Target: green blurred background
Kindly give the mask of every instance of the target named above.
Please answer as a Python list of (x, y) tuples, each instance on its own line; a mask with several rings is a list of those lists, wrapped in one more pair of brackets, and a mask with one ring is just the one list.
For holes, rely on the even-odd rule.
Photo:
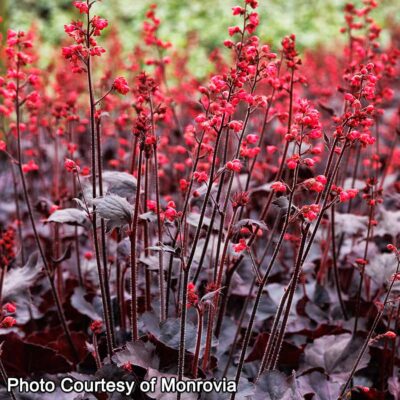
[[(109, 19), (111, 25), (120, 31), (124, 47), (129, 50), (137, 42), (145, 11), (151, 3), (159, 4), (157, 15), (162, 19), (161, 36), (171, 41), (175, 47), (182, 48), (187, 44), (188, 36), (193, 37), (193, 32), (197, 32), (199, 42), (193, 59), (204, 61), (192, 63), (196, 73), (201, 74), (204, 64), (205, 55), (227, 38), (227, 27), (236, 23), (238, 18), (231, 15), (231, 6), (243, 3), (239, 0), (103, 0), (96, 5), (95, 13)], [(346, 1), (340, 0), (259, 0), (259, 10), (261, 17), (261, 25), (258, 32), (262, 39), (277, 45), (283, 36), (292, 32), (297, 35), (300, 47), (314, 47), (320, 44), (334, 49), (343, 38), (339, 31), (343, 23), (343, 7)], [(41, 50), (45, 59), (50, 57), (51, 48), (64, 38), (63, 25), (73, 18), (77, 18), (78, 12), (71, 6), (72, 0), (0, 0), (0, 13), (4, 20), (2, 28), (27, 29), (32, 23), (36, 24), (44, 40)], [(400, 18), (400, 0), (381, 0), (379, 8), (373, 11), (373, 15), (382, 27), (398, 23)], [(359, 6), (363, 3), (359, 0), (355, 2)], [(384, 34), (382, 40), (387, 40), (388, 36)]]

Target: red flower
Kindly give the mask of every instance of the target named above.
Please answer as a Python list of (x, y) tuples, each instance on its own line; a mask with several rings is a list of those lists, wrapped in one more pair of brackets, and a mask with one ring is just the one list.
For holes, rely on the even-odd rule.
[(189, 182), (188, 181), (184, 179), (180, 179), (179, 183), (180, 189), (182, 192), (186, 192), (186, 190), (187, 190), (189, 186)]
[(249, 4), (251, 8), (255, 9), (256, 8), (258, 7), (258, 1), (256, 0), (245, 0), (246, 4)]
[(193, 307), (197, 305), (198, 303), (198, 297), (194, 283), (190, 282), (189, 281), (187, 288), (187, 308)]
[(91, 172), (89, 167), (86, 166), (82, 168), (81, 174), (82, 176), (86, 176), (90, 175)]
[(238, 26), (232, 26), (234, 27), (229, 27), (228, 30), (229, 35), (232, 36), (237, 33), (240, 33), (241, 31), (240, 27)]
[(323, 175), (319, 175), (315, 178), (316, 180), (317, 181), (325, 185), (327, 182), (327, 178)]
[(287, 166), (288, 168), (293, 170), (294, 169), (295, 169), (298, 163), (298, 161), (292, 158), (287, 160)]
[(157, 205), (156, 201), (152, 200), (147, 200), (146, 205), (148, 210), (154, 212), (158, 211), (157, 210)]
[(246, 136), (247, 143), (252, 144), (256, 144), (258, 142), (259, 138), (259, 136), (255, 134), (250, 134)]
[(39, 166), (32, 160), (30, 160), (27, 164), (23, 164), (22, 167), (22, 171), (25, 173), (34, 171), (38, 171), (39, 170)]
[(103, 47), (99, 46), (94, 46), (94, 47), (90, 49), (90, 55), (93, 56), (102, 56), (100, 55), (106, 52), (106, 51)]
[(60, 206), (53, 204), (52, 204), (49, 210), (50, 215), (51, 214), (58, 210), (59, 208), (60, 210)]
[(95, 334), (100, 334), (102, 331), (103, 326), (103, 322), (99, 320), (95, 320), (97, 321), (93, 321), (90, 326), (90, 330)]
[(304, 217), (305, 218), (309, 220), (310, 222), (316, 219), (320, 210), (320, 206), (316, 204), (312, 204), (310, 205), (304, 206), (301, 208), (301, 212)]
[(105, 29), (108, 25), (108, 21), (106, 19), (98, 17), (99, 16), (94, 16), (92, 19), (92, 25), (95, 29), (94, 35), (98, 36), (99, 35), (101, 30)]
[(164, 213), (165, 218), (172, 222), (179, 216), (179, 214), (176, 210), (176, 206), (174, 202), (173, 201), (169, 201), (167, 205), (167, 207)]
[(244, 206), (248, 204), (249, 202), (250, 201), (248, 192), (237, 192), (239, 193), (235, 193), (232, 200), (232, 204), (233, 208), (236, 208), (240, 206)]
[(240, 172), (242, 168), (242, 165), (239, 159), (234, 159), (234, 160), (227, 162), (226, 167), (229, 170), (236, 172)]
[(235, 244), (233, 247), (234, 251), (237, 253), (239, 253), (247, 249), (248, 247), (246, 243), (246, 240), (242, 238), (242, 239), (239, 240), (239, 243)]
[(232, 6), (233, 15), (243, 15), (245, 13), (245, 9), (242, 7), (238, 6), (234, 6), (233, 8)]
[(284, 184), (281, 182), (275, 182), (271, 185), (271, 189), (275, 192), (278, 192), (285, 193), (287, 189), (285, 184)]
[(387, 331), (384, 335), (386, 338), (393, 340), (395, 340), (397, 336), (395, 332), (391, 331)]
[(126, 79), (123, 77), (119, 77), (114, 80), (113, 87), (116, 91), (123, 95), (126, 95), (129, 91), (130, 90)]
[(15, 250), (14, 252), (15, 244), (15, 231), (11, 226), (4, 232), (0, 232), (0, 266), (1, 268), (9, 266), (12, 261), (15, 257)]
[(304, 181), (304, 184), (308, 190), (314, 191), (318, 193), (322, 192), (325, 186), (326, 181), (327, 181), (325, 176), (321, 175), (320, 175), (315, 178), (311, 178)]
[(74, 1), (72, 4), (79, 10), (81, 14), (83, 13), (88, 14), (89, 8), (86, 2), (82, 1)]
[(9, 328), (15, 325), (16, 324), (16, 320), (12, 317), (11, 316), (7, 316), (2, 320), (0, 324), (0, 328)]
[(203, 171), (201, 172), (196, 171), (195, 173), (194, 171), (193, 178), (199, 183), (203, 183), (208, 181), (208, 177), (207, 173)]
[(132, 364), (129, 362), (127, 362), (123, 364), (122, 367), (125, 371), (130, 372), (132, 372)]
[(276, 146), (270, 145), (266, 147), (266, 149), (267, 153), (271, 155), (275, 153), (278, 149)]
[(66, 158), (64, 164), (65, 170), (68, 172), (79, 172), (80, 170), (79, 166), (77, 166), (77, 164), (73, 160)]
[(349, 189), (347, 190), (342, 190), (339, 194), (339, 198), (340, 202), (344, 202), (349, 200), (355, 198), (358, 193), (358, 190), (356, 189)]
[(153, 145), (157, 143), (157, 138), (153, 135), (148, 135), (145, 139), (145, 144), (148, 145)]
[(241, 121), (234, 120), (229, 123), (228, 127), (236, 132), (238, 132), (242, 129), (243, 125), (243, 122)]
[(31, 92), (27, 97), (26, 100), (31, 102), (32, 103), (37, 103), (39, 101), (40, 97), (39, 93), (36, 91)]
[(16, 306), (12, 303), (7, 303), (3, 306), (3, 310), (5, 310), (7, 312), (12, 314), (16, 312)]
[(400, 273), (396, 273), (398, 274), (393, 274), (392, 277), (392, 279), (396, 281), (400, 281)]
[(309, 167), (313, 167), (315, 164), (315, 160), (314, 160), (310, 158), (305, 158), (303, 161), (305, 165)]

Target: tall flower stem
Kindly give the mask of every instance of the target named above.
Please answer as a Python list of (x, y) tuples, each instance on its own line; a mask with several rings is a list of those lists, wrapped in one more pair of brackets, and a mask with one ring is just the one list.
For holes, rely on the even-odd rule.
[[(158, 157), (157, 146), (156, 142), (153, 146), (154, 165), (155, 177), (156, 206), (157, 214), (157, 226), (158, 240), (160, 246), (162, 242), (162, 230), (161, 213), (160, 198), (159, 175)], [(160, 251), (158, 255), (159, 259), (159, 271), (158, 282), (159, 286), (160, 308), (160, 322), (164, 321), (167, 317), (168, 311), (168, 305), (166, 304), (164, 283), (165, 283), (163, 254)], [(155, 138), (156, 135), (154, 121), (154, 110), (152, 98), (150, 95), (150, 102), (149, 100), (151, 115), (151, 126), (152, 134)]]
[[(365, 269), (366, 265), (361, 265), (361, 271), (359, 284), (357, 292), (356, 303), (356, 309), (354, 326), (353, 331), (353, 335), (355, 335), (357, 331), (360, 311), (361, 299), (362, 290), (364, 279), (365, 273)], [(369, 248), (369, 244), (371, 237), (371, 233), (373, 220), (374, 210), (375, 206), (370, 206), (367, 233), (363, 259), (366, 261), (368, 253)]]
[(253, 293), (256, 281), (256, 277), (254, 277), (247, 296), (246, 295), (245, 299), (241, 312), (235, 334), (229, 353), (227, 362), (222, 375), (224, 377), (226, 377), (236, 346), (237, 343), (239, 338), (240, 332), (242, 328), (243, 321), (247, 311), (247, 307)]
[[(182, 259), (183, 280), (182, 285), (182, 299), (180, 313), (180, 338), (179, 342), (178, 365), (178, 381), (181, 381), (183, 379), (185, 367), (185, 358), (186, 330), (187, 308), (187, 298), (188, 292), (189, 274), (189, 270)], [(179, 391), (177, 395), (177, 400), (181, 400), (181, 394)]]
[(203, 322), (203, 309), (201, 309), (198, 305), (196, 308), (198, 321), (197, 319), (197, 330), (196, 343), (192, 367), (192, 374), (194, 379), (198, 378), (197, 377), (198, 371), (198, 366), (200, 351), (202, 338)]
[[(150, 270), (144, 265), (145, 281), (145, 311), (151, 311), (151, 277)], [(147, 154), (145, 156), (144, 187), (144, 191), (143, 208), (145, 214), (147, 211), (147, 205), (149, 190), (149, 158)], [(148, 248), (149, 246), (149, 240), (150, 234), (149, 229), (149, 225), (147, 221), (144, 221), (143, 237), (144, 249), (144, 253), (145, 257), (149, 257), (150, 253)]]
[[(107, 305), (109, 312), (109, 327), (111, 338), (111, 342), (113, 349), (115, 346), (115, 338), (114, 327), (113, 312), (110, 289), (109, 277), (107, 265), (108, 265), (107, 250), (106, 233), (105, 222), (102, 217), (100, 220), (101, 244), (102, 258), (104, 274), (104, 286)], [(103, 186), (103, 174), (102, 157), (101, 134), (101, 118), (99, 117), (96, 122), (96, 129), (97, 161), (98, 176), (99, 190), (99, 195), (102, 196), (104, 195)]]
[[(200, 159), (201, 143), (202, 145), (205, 133), (203, 129), (201, 134), (201, 138), (198, 140), (198, 144), (194, 163), (192, 169), (191, 179), (185, 196), (184, 205), (182, 211), (182, 217), (179, 223), (182, 222), (189, 206), (189, 202), (192, 189), (194, 181), (193, 173), (196, 169)], [(167, 280), (165, 300), (165, 319), (169, 314), (169, 307), (170, 297), (172, 278), (173, 256), (172, 254), (169, 259), (168, 269), (167, 274)], [(172, 243), (172, 248), (176, 245), (179, 232), (178, 230)], [(157, 165), (155, 161), (156, 172), (158, 176), (158, 160)], [(158, 228), (159, 236), (159, 241), (161, 237), (160, 232), (160, 227)], [(157, 221), (158, 225), (160, 224), (159, 219)], [(157, 210), (159, 212), (159, 204)], [(157, 186), (156, 189), (157, 192)]]
[[(54, 275), (48, 262), (37, 231), (35, 220), (33, 215), (33, 211), (28, 192), (25, 176), (22, 167), (21, 133), (20, 122), (20, 111), (19, 94), (20, 86), (19, 79), (17, 79), (17, 83), (15, 105), (16, 120), (17, 140), (17, 164), (22, 185), (23, 193), (29, 216), (36, 243), (44, 268), (45, 273), (50, 285), (50, 289), (56, 306), (58, 317), (60, 321), (69, 346), (72, 354), (76, 362), (79, 360), (79, 356), (71, 335), (62, 306), (62, 304), (57, 291), (54, 280)], [(19, 63), (16, 70), (19, 72)]]
[[(162, 252), (159, 252), (159, 275), (158, 279), (159, 285), (160, 307), (160, 321), (164, 321), (167, 317), (168, 311), (168, 307), (166, 303), (165, 288), (164, 264)], [(160, 199), (159, 176), (157, 145), (155, 143), (154, 148), (154, 158), (155, 180), (156, 201), (157, 215), (157, 225), (158, 241), (160, 245), (162, 242), (162, 227), (161, 218), (160, 211), (161, 213)], [(167, 298), (168, 301), (168, 295)]]
[(335, 226), (335, 207), (336, 206), (332, 205), (331, 212), (331, 219), (330, 223), (331, 233), (332, 253), (332, 257), (334, 276), (335, 285), (339, 302), (344, 319), (347, 321), (348, 317), (345, 305), (343, 300), (342, 293), (340, 285), (339, 271), (338, 266), (336, 253), (336, 249)]
[[(273, 352), (270, 360), (270, 364), (265, 367), (268, 369), (274, 369), (278, 360), (280, 353), (287, 324), (294, 295), (296, 289), (300, 274), (302, 265), (301, 261), (301, 257), (304, 249), (307, 238), (307, 229), (303, 227), (300, 246), (297, 257), (296, 263), (291, 282), (289, 286), (286, 304), (284, 300), (280, 303), (285, 307), (286, 307), (283, 315), (283, 319), (280, 325), (278, 333), (276, 339), (274, 334), (273, 340), (274, 338), (275, 340), (273, 348), (272, 346)], [(279, 317), (277, 319), (279, 322)]]
[(26, 260), (25, 254), (25, 250), (23, 245), (22, 226), (21, 210), (20, 209), (18, 194), (17, 179), (13, 164), (11, 162), (11, 169), (13, 184), (14, 197), (15, 201), (15, 205), (17, 221), (17, 226), (18, 238), (20, 246), (21, 261), (22, 265), (24, 265)]
[[(80, 256), (80, 245), (78, 232), (78, 228), (77, 225), (74, 229), (74, 234), (76, 262), (78, 275), (78, 278), (80, 286), (83, 287), (84, 285), (84, 281), (82, 273), (81, 263)], [(77, 194), (77, 190), (75, 178), (74, 177), (72, 178), (73, 184), (73, 189), (74, 195), (76, 198)]]
[[(96, 261), (99, 279), (103, 309), (103, 313), (106, 329), (107, 348), (110, 358), (113, 353), (114, 341), (112, 331), (112, 321), (110, 305), (108, 301), (105, 276), (106, 272), (107, 264), (103, 265), (102, 264), (98, 234), (96, 207), (93, 206), (92, 222), (94, 246), (95, 248)], [(96, 149), (99, 150), (97, 143), (98, 136), (96, 133), (95, 112), (96, 110), (92, 78), (91, 63), (90, 55), (86, 63), (88, 90), (89, 94), (90, 116), (91, 148), (91, 158), (92, 194), (93, 200), (97, 195), (96, 162)], [(90, 47), (90, 16), (88, 11), (87, 16), (87, 23), (86, 44), (89, 49)]]
[[(214, 321), (219, 300), (218, 290), (213, 299), (213, 306), (209, 308), (209, 313), (207, 330), (206, 345), (204, 353), (203, 362), (203, 369), (206, 371), (211, 351), (212, 336), (213, 332)], [(220, 289), (223, 275), (225, 260), (232, 234), (233, 227), (239, 208), (235, 208), (233, 214), (229, 223), (221, 258), (220, 264), (217, 257), (216, 264), (217, 262), (216, 271), (217, 275), (216, 282), (216, 286), (217, 290)], [(220, 232), (223, 230), (221, 228)]]
[(131, 273), (130, 277), (131, 295), (131, 341), (137, 341), (139, 337), (138, 328), (138, 306), (137, 299), (138, 295), (137, 290), (138, 281), (137, 250), (137, 240), (138, 222), (140, 202), (140, 193), (142, 173), (143, 148), (141, 143), (140, 145), (138, 162), (137, 185), (133, 217), (130, 232), (130, 263)]

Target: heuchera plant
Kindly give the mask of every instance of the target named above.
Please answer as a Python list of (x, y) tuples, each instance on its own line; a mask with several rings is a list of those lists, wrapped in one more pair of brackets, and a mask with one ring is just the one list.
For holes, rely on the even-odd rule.
[[(77, 19), (65, 25), (66, 41), (45, 69), (38, 68), (40, 41), (34, 30), (27, 32), (9, 30), (0, 47), (6, 71), (0, 78), (0, 201), (0, 330), (1, 340), (0, 369), (3, 379), (14, 376), (38, 379), (48, 373), (56, 380), (76, 371), (75, 378), (90, 380), (101, 377), (139, 381), (173, 375), (178, 379), (231, 380), (238, 386), (235, 393), (170, 394), (168, 398), (235, 399), (287, 398), (294, 399), (395, 399), (399, 397), (400, 253), (398, 249), (400, 228), (399, 138), (399, 32), (393, 28), (387, 47), (380, 44), (381, 29), (373, 20), (374, 0), (364, 0), (361, 7), (349, 3), (344, 8), (346, 45), (343, 49), (298, 52), (294, 33), (284, 38), (280, 45), (263, 43), (257, 35), (257, 0), (246, 0), (231, 9), (238, 24), (229, 28), (223, 46), (209, 54), (214, 71), (203, 81), (194, 78), (187, 67), (188, 51), (176, 49), (160, 36), (156, 5), (148, 7), (139, 44), (127, 55), (121, 49), (120, 37), (96, 11), (96, 1), (73, 1)], [(133, 398), (145, 398), (138, 387)], [(160, 392), (146, 394), (151, 398), (161, 398)], [(31, 357), (42, 360), (31, 366)]]

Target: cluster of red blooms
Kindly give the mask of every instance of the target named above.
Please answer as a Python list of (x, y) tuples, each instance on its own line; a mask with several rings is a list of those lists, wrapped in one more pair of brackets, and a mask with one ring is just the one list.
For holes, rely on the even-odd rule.
[(76, 173), (74, 172), (78, 173), (80, 170), (79, 166), (73, 160), (66, 158), (64, 164), (65, 169), (67, 172)]
[(287, 189), (286, 185), (282, 182), (274, 182), (273, 184), (272, 182), (271, 189), (275, 192), (279, 193), (284, 193), (288, 190)]
[(29, 160), (29, 162), (22, 165), (22, 169), (24, 173), (32, 172), (40, 170), (39, 169), (39, 167), (34, 160)]
[[(32, 33), (26, 34), (23, 32), (16, 32), (8, 29), (6, 45), (4, 51), (7, 57), (7, 71), (5, 76), (0, 78), (0, 95), (3, 100), (0, 106), (0, 114), (9, 118), (17, 106), (25, 105), (29, 112), (31, 119), (29, 124), (21, 123), (18, 128), (22, 131), (28, 129), (35, 132), (38, 121), (38, 109), (41, 105), (41, 95), (39, 95), (39, 90), (41, 86), (40, 71), (35, 68), (29, 68), (29, 64), (33, 62), (35, 58), (32, 47)], [(37, 166), (32, 159), (22, 167), (27, 172), (37, 170)], [(11, 122), (9, 127), (11, 132), (16, 136), (17, 128), (15, 122)], [(5, 141), (0, 147), (5, 151)]]
[(156, 121), (161, 121), (164, 117), (165, 109), (162, 104), (157, 104), (159, 97), (158, 87), (156, 81), (149, 75), (143, 72), (137, 76), (136, 88), (134, 92), (135, 96), (135, 107), (137, 115), (133, 122), (133, 134), (139, 138), (140, 138), (141, 142), (150, 146), (155, 144), (153, 132), (152, 118)]
[(235, 159), (226, 163), (226, 168), (231, 171), (239, 173), (242, 169), (242, 165), (240, 160), (239, 159)]
[(345, 202), (349, 200), (353, 199), (357, 196), (358, 192), (358, 190), (356, 189), (351, 189), (343, 190), (342, 188), (338, 187), (336, 187), (336, 191), (340, 194), (339, 195), (340, 202)]
[(381, 188), (377, 188), (377, 182), (376, 178), (367, 178), (365, 183), (366, 183), (365, 187), (362, 190), (362, 198), (365, 200), (369, 207), (374, 207), (379, 204), (383, 204), (383, 189)]
[(248, 247), (245, 239), (244, 238), (240, 238), (238, 243), (233, 246), (234, 251), (237, 253), (239, 253), (243, 251), (248, 249)]
[(15, 257), (15, 230), (11, 227), (3, 232), (0, 231), (0, 268), (4, 268), (8, 267)]
[(143, 31), (144, 41), (146, 45), (151, 46), (155, 45), (157, 47), (164, 49), (171, 47), (171, 42), (165, 42), (160, 39), (157, 34), (158, 29), (160, 25), (160, 19), (156, 17), (155, 13), (157, 6), (154, 4), (152, 4), (146, 14), (147, 19), (143, 24)]
[(319, 193), (323, 191), (327, 182), (327, 178), (323, 175), (319, 175), (314, 178), (312, 178), (308, 179), (303, 182), (305, 186), (308, 190), (313, 191)]
[(310, 221), (312, 221), (316, 219), (320, 210), (320, 206), (317, 204), (312, 204), (310, 205), (306, 205), (302, 207), (300, 211), (303, 216)]
[(90, 328), (91, 332), (95, 334), (100, 334), (102, 332), (103, 328), (103, 322), (99, 320), (98, 320), (91, 322)]
[(126, 95), (129, 91), (130, 90), (127, 82), (125, 78), (123, 77), (119, 77), (114, 80), (113, 87), (117, 92), (123, 95)]
[[(170, 222), (174, 222), (177, 218), (181, 216), (181, 212), (176, 211), (176, 205), (174, 201), (168, 201), (164, 210), (160, 210), (160, 215), (161, 221), (167, 220)], [(147, 200), (147, 209), (152, 212), (157, 213), (157, 205), (156, 201), (151, 200)]]
[(189, 282), (187, 286), (187, 307), (196, 307), (198, 304), (199, 299), (195, 285), (193, 282)]
[(0, 328), (6, 329), (9, 328), (13, 327), (16, 323), (16, 322), (15, 318), (8, 314), (15, 314), (16, 310), (16, 306), (12, 303), (7, 303), (1, 308), (0, 323)]
[(248, 192), (238, 192), (233, 195), (232, 202), (232, 207), (235, 209), (239, 207), (245, 207), (249, 202), (250, 201), (249, 194)]
[(282, 41), (282, 43), (283, 53), (286, 60), (289, 68), (295, 69), (297, 65), (301, 63), (300, 59), (297, 58), (298, 54), (296, 48), (296, 36), (293, 34), (289, 35), (291, 36), (286, 36)]
[[(88, 66), (89, 57), (100, 56), (105, 53), (105, 49), (98, 44), (94, 36), (100, 36), (102, 31), (108, 26), (108, 21), (105, 19), (95, 15), (91, 18), (86, 27), (85, 28), (82, 21), (70, 22), (72, 23), (64, 25), (64, 32), (74, 40), (75, 44), (63, 48), (62, 53), (65, 58), (71, 62), (73, 72), (78, 73), (84, 72)], [(72, 4), (79, 10), (81, 14), (88, 14), (92, 5), (84, 1), (77, 1)]]

